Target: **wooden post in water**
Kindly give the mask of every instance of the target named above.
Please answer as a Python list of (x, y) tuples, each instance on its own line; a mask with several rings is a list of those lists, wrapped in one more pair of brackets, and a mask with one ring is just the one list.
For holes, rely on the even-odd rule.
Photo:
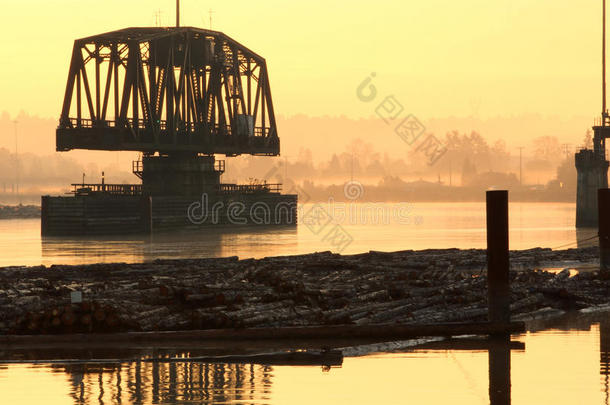
[(488, 354), (489, 390), (489, 401), (490, 405), (511, 405), (511, 358), (510, 335), (492, 337)]
[(610, 272), (610, 189), (606, 188), (598, 189), (598, 231), (600, 255), (600, 271), (606, 272)]
[(509, 250), (508, 227), (508, 190), (486, 191), (487, 246), (487, 266), (488, 288), (488, 301), (489, 321), (494, 322), (510, 322), (510, 297), (509, 274)]

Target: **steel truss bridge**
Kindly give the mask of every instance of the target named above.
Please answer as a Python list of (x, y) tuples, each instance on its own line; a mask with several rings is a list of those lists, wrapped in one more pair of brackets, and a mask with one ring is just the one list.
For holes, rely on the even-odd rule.
[(262, 57), (220, 32), (189, 27), (153, 28), (129, 28), (75, 40), (56, 142), (58, 152), (74, 149), (141, 151), (146, 154), (223, 154), (230, 156), (245, 154), (274, 156), (279, 154), (279, 142), (266, 63)]

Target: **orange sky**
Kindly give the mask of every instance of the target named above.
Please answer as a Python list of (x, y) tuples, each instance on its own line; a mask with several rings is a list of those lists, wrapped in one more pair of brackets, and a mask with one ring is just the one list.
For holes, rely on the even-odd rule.
[[(264, 56), (268, 61), (276, 110), (279, 114), (344, 115), (351, 117), (367, 117), (374, 114), (374, 107), (357, 99), (354, 90), (369, 73), (376, 72), (375, 83), (381, 95), (394, 94), (407, 110), (422, 118), (477, 115), (483, 117), (507, 116), (528, 113), (565, 116), (579, 115), (594, 118), (600, 111), (600, 1), (587, 0), (577, 3), (565, 0), (484, 0), (398, 2), (394, 0), (362, 1), (348, 0), (295, 2), (279, 1), (218, 1), (182, 0), (182, 25), (209, 26), (209, 8), (213, 10), (213, 28), (223, 31)], [(89, 0), (23, 0), (3, 3), (0, 42), (3, 58), (0, 71), (0, 111), (7, 111), (13, 116), (21, 110), (45, 117), (58, 117), (67, 74), (72, 41), (76, 38), (130, 26), (155, 25), (155, 11), (160, 10), (163, 25), (174, 24), (174, 2), (170, 0), (93, 1)]]

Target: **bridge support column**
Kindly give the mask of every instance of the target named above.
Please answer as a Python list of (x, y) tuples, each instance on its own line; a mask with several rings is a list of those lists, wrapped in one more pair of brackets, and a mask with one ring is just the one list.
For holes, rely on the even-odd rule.
[(609, 163), (602, 155), (589, 149), (584, 149), (575, 154), (575, 162), (577, 173), (576, 227), (597, 227), (598, 223), (598, 215), (597, 192), (599, 189), (608, 187), (608, 177), (607, 175)]
[(145, 156), (142, 160), (142, 181), (144, 193), (152, 196), (167, 195), (196, 196), (214, 190), (220, 183), (220, 177), (224, 170), (224, 161), (216, 161), (213, 155), (203, 156), (188, 154), (173, 154), (165, 156)]
[(593, 126), (594, 135), (593, 138), (593, 150), (587, 149), (583, 149), (575, 154), (575, 163), (577, 171), (577, 188), (576, 227), (598, 227), (598, 203), (597, 194), (599, 189), (608, 188), (608, 171), (609, 163), (605, 157), (605, 140), (610, 137), (610, 127), (603, 122), (602, 125)]
[(606, 274), (610, 274), (610, 194), (610, 189), (606, 188), (598, 189), (598, 213), (599, 219), (598, 232), (599, 238), (600, 260), (600, 270)]

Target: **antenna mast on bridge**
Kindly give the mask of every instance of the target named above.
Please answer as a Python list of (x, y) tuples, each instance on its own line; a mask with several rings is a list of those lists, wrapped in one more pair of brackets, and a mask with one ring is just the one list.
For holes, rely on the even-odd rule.
[(607, 111), (606, 96), (606, 0), (602, 0), (602, 110), (601, 123), (596, 121), (593, 127), (593, 150), (584, 148), (575, 154), (575, 163), (578, 178), (577, 185), (576, 227), (598, 227), (598, 211), (597, 190), (608, 188), (608, 171), (609, 163), (606, 159), (606, 139), (610, 138), (610, 116)]
[(606, 126), (606, 117), (608, 116), (608, 112), (606, 109), (606, 0), (603, 0), (602, 13), (602, 126)]

